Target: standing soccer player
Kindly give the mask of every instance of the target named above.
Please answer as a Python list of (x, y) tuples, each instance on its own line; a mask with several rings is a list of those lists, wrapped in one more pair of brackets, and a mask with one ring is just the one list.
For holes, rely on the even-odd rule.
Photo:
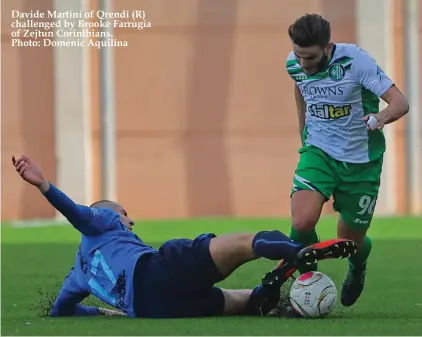
[[(287, 30), (294, 49), (288, 56), (286, 66), (288, 74), (294, 81), (294, 92), (299, 122), (299, 130), (303, 147), (299, 150), (300, 159), (295, 172), (291, 201), (292, 219), (291, 239), (304, 244), (317, 243), (318, 239), (315, 229), (324, 204), (332, 195), (334, 199), (334, 209), (341, 214), (338, 221), (338, 237), (350, 239), (358, 243), (358, 254), (350, 258), (347, 276), (343, 283), (341, 294), (341, 301), (344, 306), (352, 306), (363, 292), (367, 260), (371, 250), (371, 240), (366, 234), (373, 216), (379, 190), (385, 144), (383, 129), (384, 125), (394, 122), (406, 114), (409, 109), (408, 101), (367, 52), (353, 44), (330, 42), (331, 31), (329, 22), (319, 15), (307, 14), (295, 21)], [(386, 109), (379, 111), (379, 97), (389, 105)], [(300, 272), (307, 271), (302, 268)]]

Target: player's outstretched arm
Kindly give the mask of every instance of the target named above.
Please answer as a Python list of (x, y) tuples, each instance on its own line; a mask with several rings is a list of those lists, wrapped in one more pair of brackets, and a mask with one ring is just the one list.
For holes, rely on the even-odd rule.
[(78, 304), (75, 304), (73, 300), (68, 301), (64, 301), (62, 298), (58, 298), (55, 303), (50, 313), (50, 316), (55, 317), (81, 316), (97, 316), (102, 314), (101, 309), (96, 307), (90, 306), (86, 306)]
[(108, 316), (127, 316), (124, 313), (116, 310), (114, 310), (92, 306), (81, 305), (80, 302), (84, 299), (89, 296), (89, 293), (84, 292), (71, 285), (71, 281), (68, 277), (64, 283), (61, 290), (59, 295), (55, 301), (53, 306), (50, 312), (50, 316), (55, 317), (82, 316), (97, 316), (101, 315)]
[(93, 306), (88, 306), (82, 305), (79, 303), (91, 294), (80, 289), (73, 278), (73, 271), (72, 269), (64, 281), (64, 282), (57, 298), (56, 299), (50, 312), (50, 316), (55, 317), (78, 316), (96, 316), (100, 315), (111, 316), (127, 316), (122, 312), (104, 308), (100, 308)]
[(95, 215), (93, 211), (88, 207), (74, 203), (71, 199), (52, 184), (48, 180), (44, 178), (42, 171), (28, 156), (22, 156), (19, 158), (12, 157), (12, 162), (16, 170), (23, 179), (29, 183), (37, 187), (50, 203), (78, 230), (85, 235), (94, 235), (98, 234), (98, 228), (89, 225)]
[(79, 303), (89, 296), (89, 292), (84, 291), (78, 287), (74, 279), (73, 272), (73, 268), (65, 279), (61, 288), (60, 292), (53, 305), (50, 312), (50, 316), (56, 317), (71, 316), (95, 316), (100, 315), (99, 308), (95, 307), (87, 306), (80, 305)]

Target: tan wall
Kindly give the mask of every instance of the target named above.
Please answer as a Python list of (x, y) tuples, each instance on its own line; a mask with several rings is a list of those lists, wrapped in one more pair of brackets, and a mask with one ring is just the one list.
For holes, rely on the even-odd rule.
[(292, 83), (285, 72), (284, 63), (291, 46), (286, 33), (289, 23), (302, 14), (305, 7), (310, 11), (320, 11), (333, 21), (334, 40), (354, 42), (353, 2), (345, 1), (333, 11), (332, 1), (291, 1), (287, 11), (284, 2), (277, 0), (257, 2), (253, 0), (231, 1), (186, 1), (158, 6), (155, 1), (118, 1), (119, 9), (132, 9), (143, 8), (154, 25), (153, 29), (138, 32), (125, 29), (117, 30), (116, 35), (121, 39), (127, 39), (130, 46), (126, 49), (116, 49), (118, 128), (118, 192), (119, 200), (137, 217), (148, 217), (224, 215), (252, 216), (289, 214), (289, 196), (299, 143), (296, 115), (292, 92)]
[[(419, 4), (419, 43), (420, 55), (422, 55), (422, 4)], [(420, 124), (419, 135), (420, 139), (419, 143), (421, 146), (419, 146), (420, 156), (420, 167), (422, 168), (422, 118), (420, 118)], [(420, 109), (422, 109), (422, 92), (419, 96), (420, 99), (419, 104)], [(420, 200), (419, 212), (422, 212), (422, 200)], [(420, 73), (419, 79), (420, 78), (422, 78), (422, 66), (419, 67)], [(422, 190), (422, 179), (419, 181), (421, 182), (420, 186), (420, 190)], [(421, 114), (422, 112), (421, 111), (417, 111), (414, 113), (418, 113)], [(422, 90), (422, 85), (420, 87)]]
[[(393, 7), (394, 43), (394, 51), (395, 67), (394, 71), (395, 75), (395, 82), (397, 86), (403, 90), (405, 89), (405, 73), (404, 62), (405, 54), (404, 9), (404, 0), (393, 0)], [(406, 183), (403, 182), (403, 178), (406, 174), (406, 159), (404, 155), (406, 152), (406, 138), (405, 134), (406, 130), (406, 124), (404, 118), (396, 122), (394, 135), (397, 158), (396, 174), (397, 190), (398, 195), (397, 200), (398, 205), (397, 206), (399, 212), (403, 213), (407, 211), (406, 195)]]
[[(277, 216), (289, 214), (289, 196), (292, 177), (298, 156), (299, 139), (291, 82), (283, 66), (291, 46), (286, 33), (289, 24), (305, 12), (320, 12), (332, 22), (334, 41), (355, 42), (355, 2), (347, 0), (299, 0), (291, 2), (276, 0), (190, 0), (167, 2), (165, 6), (155, 0), (120, 0), (115, 2), (117, 10), (144, 9), (153, 27), (141, 32), (131, 29), (117, 29), (116, 38), (129, 40), (129, 47), (115, 49), (116, 66), (118, 197), (134, 218), (161, 217), (182, 217), (215, 215), (254, 216)], [(10, 154), (25, 152), (37, 158), (53, 181), (55, 172), (53, 119), (53, 62), (51, 49), (11, 49), (8, 34), (8, 6), (3, 11), (2, 57), (5, 63), (3, 100), (2, 149), (2, 219), (51, 217), (54, 213), (39, 196), (34, 198), (35, 191), (20, 183), (9, 164)], [(99, 74), (98, 51), (92, 50), (92, 129), (94, 157), (94, 196), (99, 199)], [(52, 5), (47, 1), (19, 1), (5, 3), (5, 5), (29, 9), (30, 4), (35, 7)], [(98, 0), (90, 0), (93, 9), (98, 5)]]
[(28, 185), (22, 183), (11, 166), (11, 156), (26, 153), (36, 158), (43, 167), (46, 175), (54, 182), (55, 178), (54, 127), (54, 93), (53, 70), (53, 54), (51, 48), (21, 48), (11, 47), (11, 9), (23, 11), (50, 9), (52, 0), (40, 0), (34, 1), (15, 0), (2, 2), (2, 14), (1, 50), (2, 62), (2, 94), (1, 153), (2, 165), (1, 169), (2, 219), (52, 217), (55, 211), (38, 195), (36, 190)]

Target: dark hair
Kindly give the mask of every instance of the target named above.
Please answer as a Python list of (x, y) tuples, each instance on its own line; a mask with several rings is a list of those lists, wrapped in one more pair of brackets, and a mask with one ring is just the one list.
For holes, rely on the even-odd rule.
[(89, 207), (94, 208), (104, 208), (110, 205), (111, 204), (115, 203), (115, 202), (108, 200), (99, 200), (90, 205)]
[(298, 19), (289, 27), (288, 32), (290, 39), (296, 44), (301, 47), (307, 47), (315, 45), (318, 45), (323, 47), (327, 46), (330, 41), (331, 37), (331, 32), (330, 23), (326, 20), (319, 14), (306, 14)]

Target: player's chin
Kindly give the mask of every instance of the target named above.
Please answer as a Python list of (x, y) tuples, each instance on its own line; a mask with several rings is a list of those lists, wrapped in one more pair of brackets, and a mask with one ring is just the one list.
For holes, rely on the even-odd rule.
[(307, 75), (312, 75), (316, 73), (317, 71), (317, 69), (315, 68), (303, 68), (304, 73)]

